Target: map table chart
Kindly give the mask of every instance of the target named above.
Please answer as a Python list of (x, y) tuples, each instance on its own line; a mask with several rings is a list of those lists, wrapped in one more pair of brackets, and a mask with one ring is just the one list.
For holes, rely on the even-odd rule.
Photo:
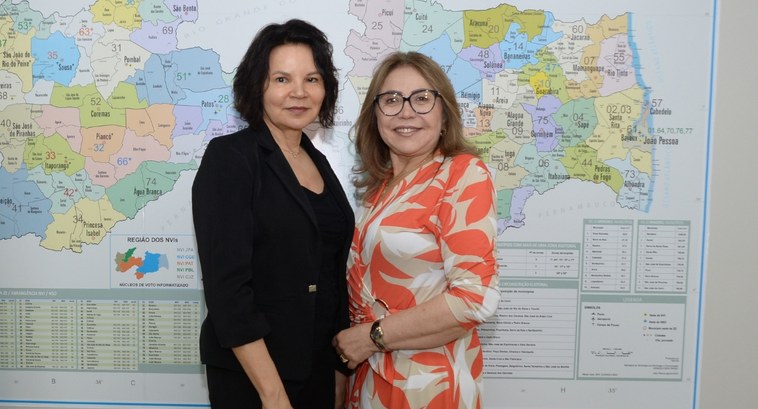
[(688, 266), (690, 231), (690, 223), (686, 221), (667, 220), (661, 221), (648, 221), (640, 220), (638, 232), (636, 291), (641, 292), (684, 293), (686, 289)]
[(24, 369), (90, 371), (170, 372), (182, 367), (186, 370), (199, 371), (200, 363), (197, 341), (203, 315), (203, 306), (199, 298), (179, 300), (161, 299), (157, 300), (76, 298), (19, 298), (0, 298), (0, 369)]
[(585, 220), (583, 272), (583, 291), (619, 291), (624, 292), (629, 291), (631, 274), (633, 220)]

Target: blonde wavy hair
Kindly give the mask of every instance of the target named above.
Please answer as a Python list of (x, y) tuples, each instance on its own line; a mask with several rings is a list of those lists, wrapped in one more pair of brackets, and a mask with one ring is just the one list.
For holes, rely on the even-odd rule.
[(376, 106), (375, 98), (390, 73), (399, 67), (412, 67), (430, 84), (432, 89), (438, 91), (443, 109), (443, 121), (441, 135), (436, 149), (446, 156), (453, 156), (463, 153), (477, 154), (475, 150), (463, 136), (461, 113), (455, 95), (455, 91), (449, 79), (441, 67), (429, 57), (417, 52), (394, 52), (383, 59), (381, 63), (376, 67), (363, 104), (352, 130), (354, 136), (356, 153), (360, 162), (354, 167), (355, 177), (353, 181), (359, 201), (366, 203), (380, 188), (383, 182), (391, 173), (390, 150), (381, 138), (378, 128), (377, 115), (383, 115)]

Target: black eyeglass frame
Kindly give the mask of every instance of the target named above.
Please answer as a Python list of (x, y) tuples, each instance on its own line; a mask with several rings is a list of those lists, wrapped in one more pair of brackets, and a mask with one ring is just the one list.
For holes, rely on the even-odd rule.
[[(374, 103), (385, 116), (395, 116), (399, 115), (402, 111), (406, 102), (408, 102), (411, 108), (416, 114), (423, 115), (428, 113), (432, 111), (436, 104), (436, 100), (438, 97), (441, 98), (440, 92), (432, 89), (419, 89), (414, 91), (407, 97), (396, 91), (390, 91), (378, 94), (374, 98)], [(429, 110), (425, 112), (418, 112), (411, 101), (411, 99), (413, 96), (423, 92), (428, 92), (434, 94), (434, 99)], [(393, 114), (388, 114), (383, 110), (379, 101), (380, 98), (386, 95), (395, 95), (402, 99), (403, 101), (397, 113)]]

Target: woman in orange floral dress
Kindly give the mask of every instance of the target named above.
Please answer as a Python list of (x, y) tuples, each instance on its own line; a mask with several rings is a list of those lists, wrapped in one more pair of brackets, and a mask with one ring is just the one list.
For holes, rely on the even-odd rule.
[(397, 52), (389, 56), (377, 67), (355, 127), (357, 152), (361, 161), (357, 184), (362, 201), (348, 263), (351, 328), (342, 331), (332, 341), (342, 360), (356, 370), (350, 380), (347, 399), (349, 408), (395, 409), (410, 408), (480, 408), (483, 365), (482, 351), (476, 327), (495, 313), (500, 297), (495, 259), (496, 217), (495, 209), (496, 197), (489, 170), (465, 141), (454, 89), (442, 69), (431, 59), (421, 54)]

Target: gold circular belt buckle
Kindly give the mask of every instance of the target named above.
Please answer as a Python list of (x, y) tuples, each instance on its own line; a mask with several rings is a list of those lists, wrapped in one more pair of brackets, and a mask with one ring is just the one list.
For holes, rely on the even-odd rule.
[(372, 310), (374, 314), (375, 318), (379, 319), (384, 317), (390, 314), (390, 309), (387, 303), (383, 300), (379, 298), (375, 298), (375, 302), (372, 306)]

